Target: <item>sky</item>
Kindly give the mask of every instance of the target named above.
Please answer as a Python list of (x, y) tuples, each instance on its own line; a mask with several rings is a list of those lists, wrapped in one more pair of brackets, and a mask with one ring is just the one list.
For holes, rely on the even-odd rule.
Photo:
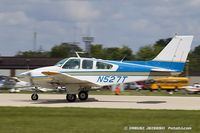
[[(80, 42), (79, 46), (84, 49), (84, 45), (82, 41), (82, 36), (91, 36), (95, 37), (93, 44), (103, 44), (104, 47), (121, 47), (125, 45), (131, 48), (136, 53), (140, 47), (151, 44), (160, 39), (172, 37), (176, 34), (181, 35), (194, 35), (193, 47), (200, 45), (200, 0), (0, 0), (0, 56), (13, 56), (19, 51), (34, 50), (34, 43), (37, 49), (41, 48), (46, 51), (50, 50), (54, 46), (64, 42)], [(34, 33), (37, 33), (36, 42), (35, 44), (34, 41)]]

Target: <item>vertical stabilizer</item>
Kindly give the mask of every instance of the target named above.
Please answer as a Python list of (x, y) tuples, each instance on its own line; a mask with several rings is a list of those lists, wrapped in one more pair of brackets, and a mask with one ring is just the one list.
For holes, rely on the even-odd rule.
[(175, 62), (186, 62), (187, 57), (191, 48), (192, 40), (193, 40), (193, 36), (175, 36), (161, 52), (152, 60), (154, 61), (158, 61)]

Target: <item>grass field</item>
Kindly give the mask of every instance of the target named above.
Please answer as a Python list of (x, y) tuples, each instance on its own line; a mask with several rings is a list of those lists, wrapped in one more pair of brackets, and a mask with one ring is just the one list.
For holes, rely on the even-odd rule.
[[(185, 111), (153, 110), (131, 110), (109, 109), (99, 109), (77, 108), (43, 108), (21, 107), (0, 107), (0, 133), (125, 133), (133, 132), (164, 133), (170, 133), (172, 132), (179, 133), (183, 132), (188, 133), (198, 133), (200, 130), (200, 111)], [(153, 130), (153, 131), (148, 130), (144, 131), (138, 130), (130, 130), (134, 127), (161, 127), (165, 127), (165, 130), (157, 131)], [(168, 127), (191, 127), (192, 129), (187, 131), (179, 130), (169, 130)]]

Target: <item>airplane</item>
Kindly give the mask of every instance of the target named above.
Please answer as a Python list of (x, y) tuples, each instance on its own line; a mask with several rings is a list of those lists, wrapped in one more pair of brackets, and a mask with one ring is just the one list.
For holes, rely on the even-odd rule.
[(173, 37), (171, 41), (167, 45), (153, 60), (147, 61), (122, 61), (106, 60), (91, 58), (86, 58), (80, 57), (78, 53), (76, 57), (72, 57), (64, 59), (59, 62), (53, 66), (39, 68), (25, 72), (20, 74), (20, 76), (27, 76), (31, 79), (32, 83), (35, 87), (36, 91), (32, 94), (31, 99), (34, 100), (38, 100), (37, 88), (40, 87), (57, 89), (59, 87), (65, 87), (67, 92), (66, 99), (68, 102), (72, 102), (76, 101), (78, 95), (79, 100), (84, 101), (88, 99), (88, 91), (93, 87), (99, 87), (117, 84), (129, 83), (135, 81), (140, 81), (150, 79), (156, 77), (166, 76), (170, 76), (179, 74), (183, 71), (186, 60), (192, 44), (193, 36), (189, 35), (190, 36), (177, 36)]
[(185, 90), (186, 92), (190, 94), (196, 94), (200, 93), (200, 84), (196, 83), (194, 83), (193, 86), (184, 86), (180, 88), (186, 89)]
[(9, 90), (9, 92), (13, 93), (22, 91), (23, 90), (31, 90), (31, 84), (28, 82), (23, 81), (16, 77), (12, 77), (1, 75), (0, 76), (0, 89), (2, 88), (6, 89), (5, 88)]

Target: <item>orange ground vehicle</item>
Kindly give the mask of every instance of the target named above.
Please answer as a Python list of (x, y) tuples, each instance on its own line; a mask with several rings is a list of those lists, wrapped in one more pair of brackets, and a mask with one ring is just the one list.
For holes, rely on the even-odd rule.
[(181, 87), (186, 86), (189, 84), (189, 79), (185, 77), (168, 77), (166, 78), (157, 78), (149, 80), (148, 79), (145, 83), (145, 87), (146, 89), (155, 90), (162, 89), (166, 90), (170, 90), (181, 89)]

